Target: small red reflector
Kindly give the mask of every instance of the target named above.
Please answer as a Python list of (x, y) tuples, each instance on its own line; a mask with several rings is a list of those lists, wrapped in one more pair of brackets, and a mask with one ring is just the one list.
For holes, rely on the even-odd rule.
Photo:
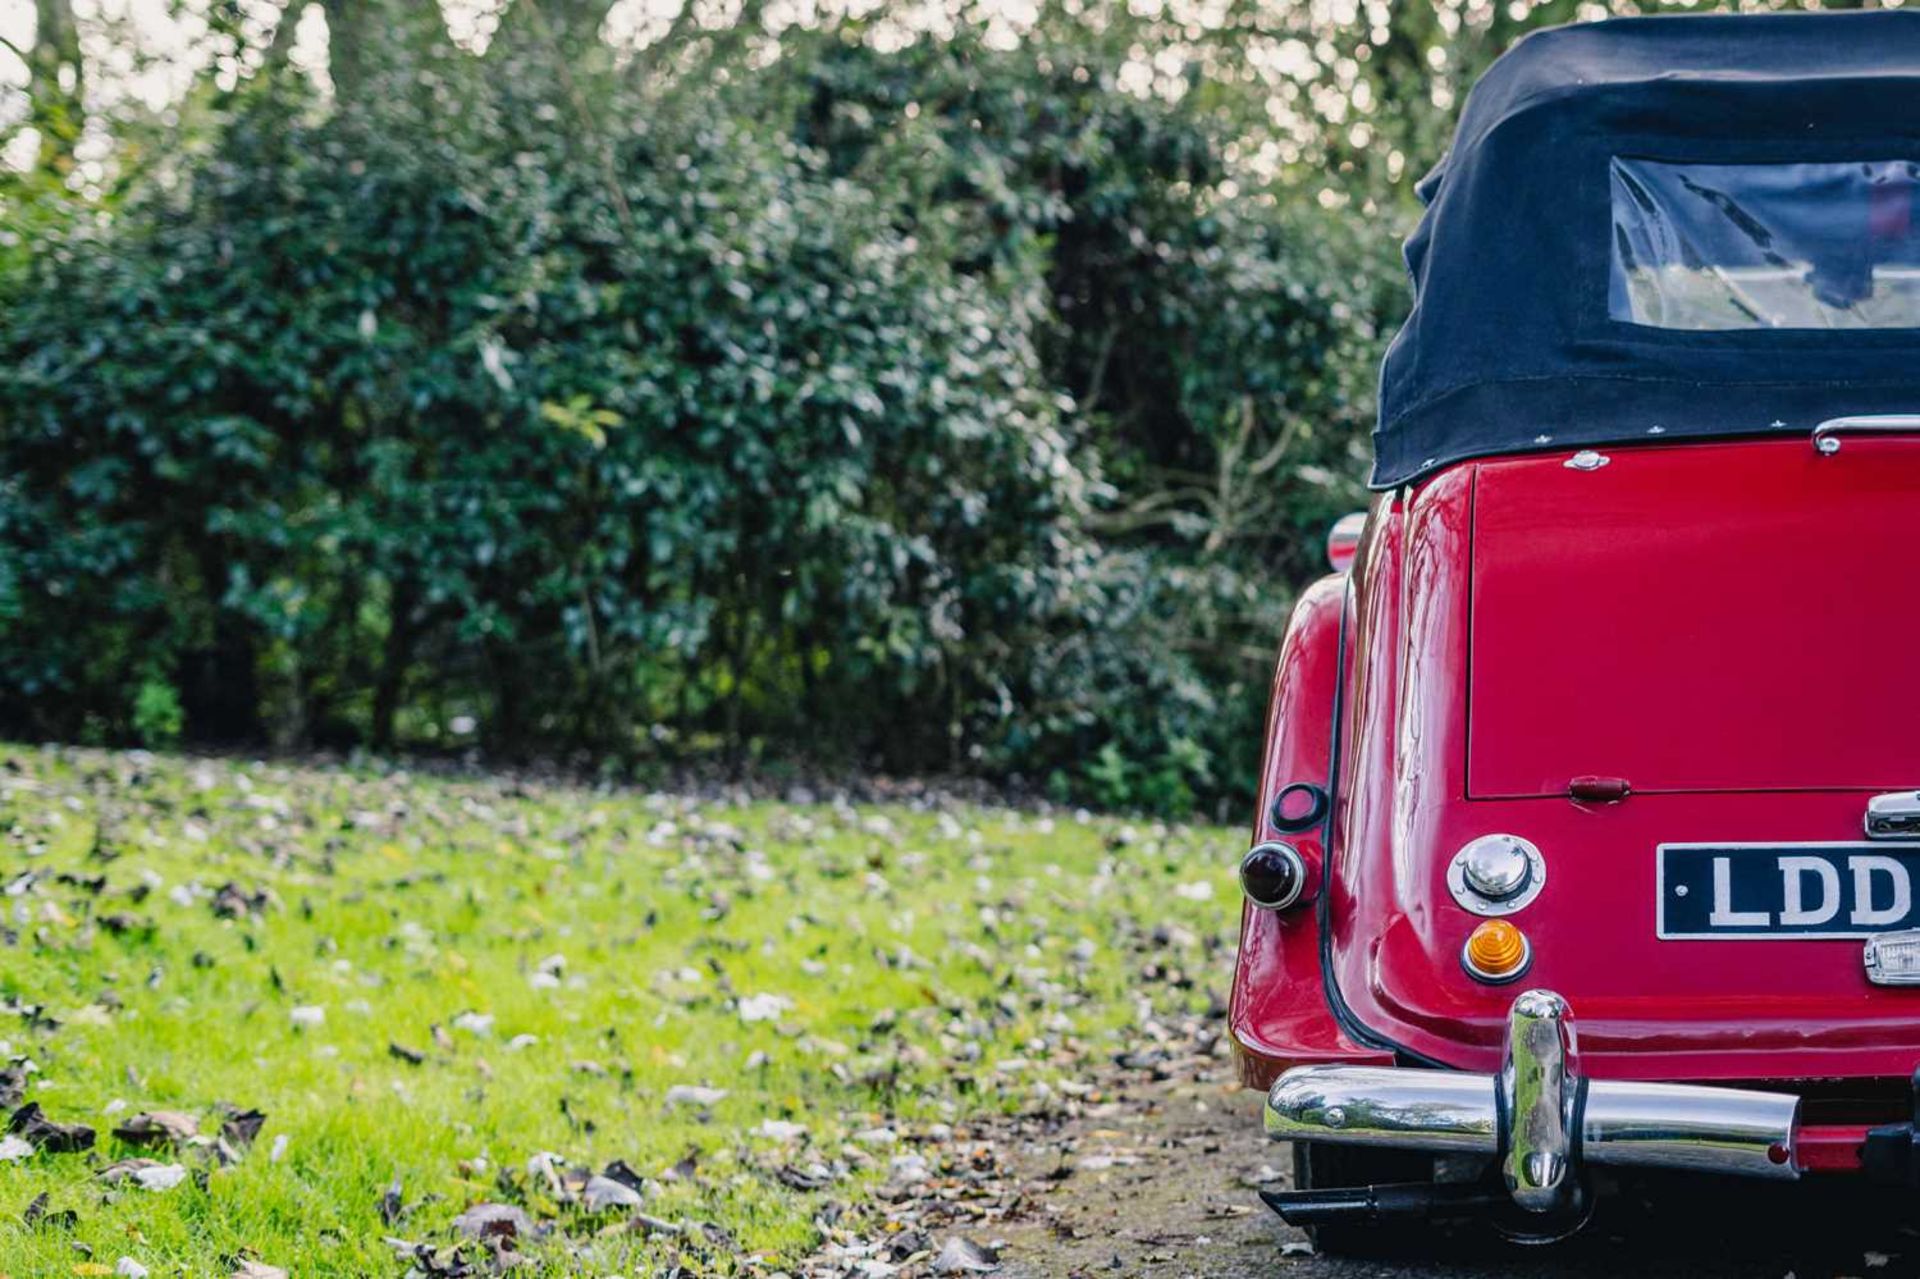
[(1332, 527), (1327, 535), (1326, 550), (1329, 564), (1334, 572), (1348, 572), (1356, 558), (1366, 521), (1366, 512), (1354, 512), (1340, 518)]
[(1312, 783), (1292, 783), (1282, 788), (1272, 803), (1270, 814), (1273, 825), (1282, 831), (1290, 833), (1302, 831), (1318, 823), (1324, 814), (1326, 803), (1326, 792)]
[(1624, 778), (1587, 775), (1574, 778), (1569, 784), (1568, 793), (1571, 798), (1579, 802), (1602, 803), (1617, 802), (1626, 798), (1631, 790), (1628, 780)]

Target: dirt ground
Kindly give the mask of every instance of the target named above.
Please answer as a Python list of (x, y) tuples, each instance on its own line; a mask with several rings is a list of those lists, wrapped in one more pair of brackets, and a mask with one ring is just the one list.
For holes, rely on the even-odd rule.
[(1872, 1191), (1848, 1178), (1775, 1184), (1682, 1177), (1664, 1182), (1608, 1182), (1588, 1227), (1566, 1242), (1530, 1248), (1505, 1242), (1483, 1227), (1454, 1227), (1422, 1238), (1396, 1260), (1358, 1260), (1319, 1254), (1303, 1233), (1285, 1226), (1258, 1198), (1259, 1187), (1290, 1182), (1292, 1151), (1261, 1132), (1259, 1094), (1238, 1087), (1216, 1017), (1149, 1025), (1144, 1047), (1094, 1069), (1085, 1083), (1025, 1116), (979, 1120), (925, 1139), (894, 1161), (895, 1175), (863, 1204), (851, 1202), (822, 1222), (830, 1240), (799, 1272), (807, 1279), (920, 1279), (924, 1276), (994, 1275), (1006, 1279), (1471, 1279), (1486, 1276), (1806, 1279), (1920, 1276), (1920, 1191)]
[(1233, 1087), (1216, 1066), (1191, 1077), (1134, 1085), (1050, 1132), (1026, 1133), (1007, 1143), (1007, 1161), (1028, 1194), (989, 1232), (1009, 1279), (1097, 1279), (1106, 1275), (1151, 1279), (1306, 1279), (1404, 1275), (1781, 1276), (1920, 1274), (1920, 1240), (1888, 1226), (1887, 1204), (1867, 1204), (1855, 1193), (1766, 1195), (1747, 1185), (1726, 1196), (1688, 1187), (1656, 1197), (1622, 1194), (1574, 1241), (1545, 1248), (1524, 1248), (1482, 1240), (1447, 1238), (1407, 1262), (1351, 1261), (1317, 1255), (1303, 1234), (1284, 1225), (1255, 1196), (1258, 1184), (1284, 1178), (1292, 1163), (1287, 1147), (1267, 1142), (1259, 1130), (1259, 1096)]
[(1027, 1212), (1015, 1215), (1002, 1228), (1006, 1274), (1024, 1279), (1117, 1275), (1217, 1279), (1273, 1273), (1311, 1259), (1304, 1236), (1286, 1226), (1255, 1197), (1258, 1184), (1279, 1177), (1288, 1151), (1265, 1141), (1259, 1130), (1258, 1096), (1217, 1082), (1151, 1085), (1095, 1108), (1048, 1139), (1016, 1142), (1011, 1155), (1017, 1169), (1048, 1187)]

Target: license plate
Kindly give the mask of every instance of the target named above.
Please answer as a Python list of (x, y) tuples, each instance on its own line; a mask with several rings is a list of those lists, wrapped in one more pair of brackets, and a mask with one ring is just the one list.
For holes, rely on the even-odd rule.
[(1920, 843), (1865, 843), (1739, 844), (1677, 843), (1660, 845), (1657, 934), (1661, 939), (1849, 938), (1920, 926), (1915, 886), (1920, 879)]

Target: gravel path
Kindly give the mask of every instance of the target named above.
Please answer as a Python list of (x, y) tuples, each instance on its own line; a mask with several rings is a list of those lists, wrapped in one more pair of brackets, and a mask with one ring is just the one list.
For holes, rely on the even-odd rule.
[(1486, 1231), (1455, 1228), (1401, 1261), (1362, 1261), (1319, 1255), (1303, 1234), (1284, 1225), (1257, 1197), (1257, 1188), (1289, 1179), (1292, 1151), (1261, 1133), (1259, 1095), (1236, 1086), (1216, 1013), (1138, 1023), (1140, 1048), (1089, 1068), (1088, 1077), (1027, 1115), (979, 1118), (922, 1140), (916, 1152), (894, 1159), (896, 1174), (864, 1201), (846, 1202), (824, 1219), (829, 1241), (799, 1270), (804, 1279), (922, 1279), (926, 1276), (994, 1275), (1004, 1279), (1295, 1279), (1472, 1279), (1491, 1275), (1618, 1279), (1920, 1276), (1920, 1194), (1873, 1191), (1843, 1179), (1784, 1185), (1686, 1178), (1660, 1186), (1615, 1187), (1587, 1229), (1565, 1244), (1530, 1248), (1503, 1243)]
[(1427, 1255), (1400, 1264), (1350, 1261), (1316, 1255), (1302, 1234), (1287, 1227), (1256, 1198), (1255, 1186), (1291, 1167), (1290, 1151), (1260, 1135), (1258, 1095), (1233, 1088), (1215, 1067), (1193, 1077), (1134, 1086), (1046, 1133), (1027, 1133), (1008, 1142), (1007, 1162), (1028, 1193), (991, 1232), (1008, 1279), (1095, 1279), (1102, 1276), (1139, 1276), (1145, 1279), (1337, 1279), (1362, 1276), (1690, 1276), (1869, 1276), (1920, 1273), (1920, 1241), (1887, 1227), (1889, 1205), (1877, 1205), (1863, 1218), (1861, 1196), (1839, 1188), (1770, 1197), (1746, 1187), (1730, 1197), (1695, 1187), (1651, 1201), (1622, 1199), (1570, 1244), (1528, 1249), (1486, 1242), (1442, 1241)]

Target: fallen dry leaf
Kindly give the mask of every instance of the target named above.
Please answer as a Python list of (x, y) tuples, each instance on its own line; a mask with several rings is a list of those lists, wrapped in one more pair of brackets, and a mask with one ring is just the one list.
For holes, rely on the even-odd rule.
[(78, 1212), (70, 1208), (49, 1212), (50, 1196), (47, 1192), (42, 1192), (31, 1201), (22, 1214), (22, 1223), (30, 1229), (44, 1227), (68, 1230), (74, 1229), (78, 1224)]
[(1000, 1264), (997, 1252), (959, 1236), (951, 1236), (932, 1262), (931, 1269), (935, 1274), (948, 1275), (991, 1272), (998, 1269)]
[(242, 1260), (229, 1279), (288, 1279), (288, 1272), (283, 1269), (253, 1260)]
[(229, 1108), (221, 1126), (221, 1136), (234, 1147), (243, 1150), (252, 1144), (267, 1119), (264, 1113), (256, 1109), (241, 1110), (237, 1111)]
[(274, 901), (272, 891), (263, 887), (248, 893), (233, 882), (229, 882), (216, 891), (212, 899), (212, 908), (215, 915), (220, 918), (237, 919), (263, 914)]
[(642, 1202), (642, 1195), (631, 1186), (604, 1176), (596, 1175), (588, 1180), (582, 1193), (582, 1201), (588, 1211), (596, 1213), (619, 1207), (638, 1207)]
[(692, 1085), (674, 1085), (668, 1089), (665, 1095), (665, 1103), (669, 1106), (712, 1106), (728, 1096), (727, 1090), (705, 1086)]
[(38, 1103), (29, 1103), (13, 1113), (9, 1125), (9, 1130), (43, 1151), (51, 1153), (74, 1153), (91, 1149), (95, 1142), (95, 1131), (91, 1127), (80, 1124), (57, 1124), (45, 1117)]
[(181, 1163), (163, 1164), (151, 1159), (131, 1158), (111, 1164), (101, 1170), (97, 1176), (110, 1185), (129, 1182), (151, 1191), (166, 1191), (176, 1187), (187, 1178), (187, 1170)]
[(401, 1178), (396, 1174), (391, 1184), (382, 1194), (378, 1202), (378, 1210), (384, 1224), (390, 1226), (396, 1223), (404, 1213)]
[(197, 1118), (181, 1112), (161, 1110), (137, 1114), (112, 1131), (114, 1136), (131, 1144), (144, 1145), (176, 1144), (190, 1140), (198, 1135), (199, 1127)]
[(469, 1208), (455, 1219), (454, 1226), (457, 1231), (472, 1238), (481, 1239), (497, 1238), (513, 1239), (532, 1230), (532, 1220), (525, 1211), (515, 1206), (495, 1203), (482, 1203)]

